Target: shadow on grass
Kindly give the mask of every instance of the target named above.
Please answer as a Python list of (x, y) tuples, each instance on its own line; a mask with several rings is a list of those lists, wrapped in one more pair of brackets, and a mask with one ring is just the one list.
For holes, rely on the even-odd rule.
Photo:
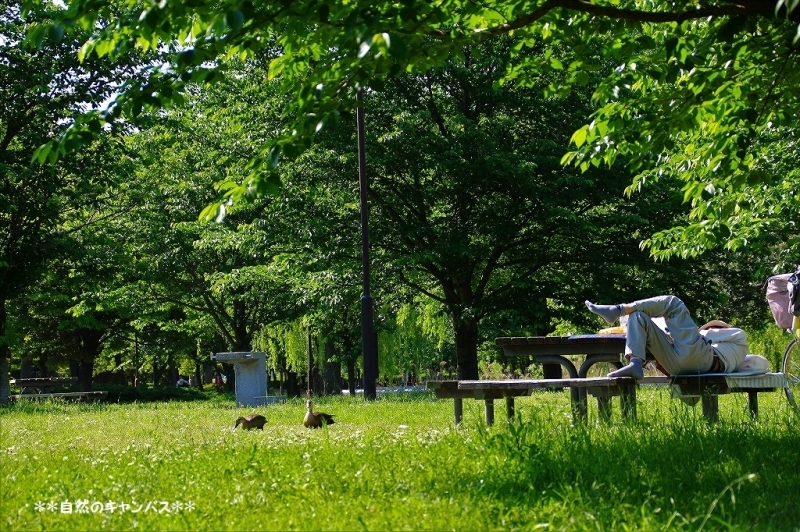
[(619, 526), (624, 522), (639, 528), (650, 518), (661, 526), (682, 524), (695, 531), (698, 526), (767, 530), (795, 530), (800, 524), (797, 497), (800, 492), (800, 439), (796, 423), (790, 421), (772, 426), (755, 423), (709, 425), (705, 421), (684, 413), (656, 426), (640, 423), (611, 427), (562, 427), (554, 429), (552, 423), (537, 417), (522, 422), (521, 418), (489, 429), (479, 425), (474, 446), (475, 469), (456, 481), (465, 485), (479, 485), (481, 496), (496, 498), (502, 507), (524, 504), (559, 509), (567, 514), (590, 515), (602, 528)]

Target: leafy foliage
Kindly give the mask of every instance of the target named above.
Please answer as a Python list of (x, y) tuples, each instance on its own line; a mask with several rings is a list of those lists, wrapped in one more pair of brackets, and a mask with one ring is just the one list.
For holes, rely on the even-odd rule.
[[(38, 158), (50, 158), (82, 144), (106, 122), (183, 102), (188, 82), (213, 83), (225, 76), (230, 60), (270, 56), (269, 76), (282, 80), (282, 91), (291, 97), (283, 115), (285, 127), (249, 158), (248, 175), (224, 186), (225, 199), (241, 199), (275, 191), (275, 166), (281, 156), (292, 158), (308, 147), (316, 133), (355, 105), (355, 91), (367, 87), (380, 90), (386, 81), (404, 73), (421, 74), (486, 39), (511, 33), (520, 41), (507, 55), (515, 59), (504, 79), (524, 85), (542, 71), (564, 71), (568, 81), (552, 91), (567, 92), (570, 84), (585, 85), (607, 58), (616, 64), (595, 96), (599, 108), (592, 122), (573, 135), (577, 150), (570, 158), (583, 168), (624, 158), (637, 174), (630, 191), (667, 173), (684, 179), (684, 193), (698, 222), (687, 230), (648, 242), (659, 256), (694, 254), (721, 242), (734, 250), (749, 241), (748, 229), (760, 230), (767, 215), (758, 205), (734, 200), (744, 187), (765, 183), (770, 188), (772, 171), (764, 161), (772, 147), (758, 141), (781, 131), (796, 131), (797, 67), (800, 12), (795, 1), (761, 2), (754, 0), (699, 6), (688, 0), (663, 5), (635, 0), (601, 3), (549, 0), (542, 2), (492, 1), (477, 3), (458, 0), (386, 2), (302, 1), (289, 4), (274, 2), (117, 2), (74, 0), (48, 24), (35, 24), (29, 29), (27, 41), (37, 46), (48, 36), (58, 38), (73, 27), (95, 32), (81, 48), (79, 58), (116, 57), (135, 47), (146, 51), (170, 47), (168, 65), (152, 64), (143, 79), (127, 79), (107, 110), (86, 113), (58, 141), (41, 148)], [(734, 220), (736, 207), (719, 210), (706, 205), (707, 195), (734, 194), (724, 202), (755, 214), (744, 226)], [(543, 43), (551, 47), (543, 56), (532, 58), (526, 51)], [(217, 217), (226, 203), (217, 201), (203, 215)], [(40, 2), (26, 1), (26, 13)]]

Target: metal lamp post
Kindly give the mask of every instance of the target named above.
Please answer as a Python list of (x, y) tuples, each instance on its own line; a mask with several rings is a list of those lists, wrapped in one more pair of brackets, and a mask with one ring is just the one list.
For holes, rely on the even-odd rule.
[(364, 382), (363, 388), (365, 400), (376, 399), (376, 383), (378, 370), (377, 343), (374, 327), (373, 314), (373, 300), (370, 294), (370, 271), (368, 217), (368, 185), (366, 171), (365, 140), (363, 95), (363, 89), (359, 89), (357, 93), (357, 109), (356, 114), (357, 122), (358, 156), (360, 194), (360, 206), (362, 238), (363, 294), (361, 300), (362, 339), (363, 352)]

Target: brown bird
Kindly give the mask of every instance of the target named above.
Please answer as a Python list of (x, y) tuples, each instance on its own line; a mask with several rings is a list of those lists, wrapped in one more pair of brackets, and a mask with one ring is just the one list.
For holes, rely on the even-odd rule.
[(320, 412), (313, 412), (313, 404), (311, 400), (307, 400), (307, 411), (303, 423), (304, 426), (308, 428), (318, 428), (335, 423), (333, 415)]
[(264, 416), (256, 414), (252, 414), (245, 417), (241, 417), (237, 418), (234, 428), (235, 429), (241, 424), (244, 429), (250, 430), (256, 428), (262, 430), (267, 421), (267, 420)]

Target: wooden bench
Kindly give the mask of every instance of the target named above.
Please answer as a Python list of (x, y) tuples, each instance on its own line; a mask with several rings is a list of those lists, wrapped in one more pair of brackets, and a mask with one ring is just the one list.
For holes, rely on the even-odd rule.
[[(707, 375), (703, 376), (648, 377), (636, 381), (630, 377), (607, 377), (556, 379), (533, 379), (440, 381), (428, 381), (427, 387), (435, 392), (436, 398), (454, 399), (454, 417), (456, 425), (461, 422), (463, 413), (463, 398), (485, 400), (485, 418), (488, 426), (494, 423), (494, 399), (505, 399), (507, 417), (514, 418), (514, 397), (531, 395), (534, 390), (556, 390), (571, 389), (584, 390), (597, 399), (600, 420), (608, 421), (611, 416), (611, 398), (619, 395), (623, 419), (636, 419), (636, 385), (668, 384), (673, 386), (673, 397), (692, 397), (702, 399), (703, 415), (710, 421), (716, 421), (718, 417), (718, 395), (734, 393), (748, 393), (748, 403), (751, 416), (755, 418), (758, 414), (758, 393), (783, 389), (787, 380), (782, 373), (771, 373), (763, 375), (748, 377)], [(572, 393), (573, 420), (579, 422), (586, 421), (586, 411), (577, 404)]]
[(767, 373), (762, 375), (744, 376), (738, 376), (734, 374), (724, 375), (704, 375), (696, 376), (690, 375), (676, 376), (669, 378), (669, 382), (673, 387), (673, 397), (690, 397), (699, 398), (702, 402), (703, 415), (710, 421), (718, 421), (718, 396), (733, 393), (748, 393), (748, 408), (752, 418), (758, 418), (758, 393), (783, 390), (787, 384), (786, 378), (783, 373)]
[[(611, 397), (620, 396), (623, 417), (635, 418), (635, 405), (636, 381), (630, 377), (611, 378), (607, 377), (594, 377), (592, 378), (487, 380), (441, 381), (428, 381), (428, 388), (433, 390), (438, 398), (454, 398), (454, 417), (456, 423), (461, 423), (464, 398), (481, 399), (485, 401), (485, 416), (487, 425), (492, 425), (494, 421), (494, 400), (504, 398), (506, 402), (506, 410), (508, 418), (514, 418), (514, 397), (531, 395), (534, 390), (554, 390), (573, 389), (584, 390), (597, 399), (599, 413), (602, 419), (610, 419), (611, 411)], [(572, 394), (573, 417), (575, 421), (585, 420), (585, 410), (579, 409)]]
[(52, 393), (39, 393), (19, 394), (11, 395), (10, 398), (15, 400), (28, 399), (42, 400), (50, 398), (76, 399), (80, 400), (90, 399), (98, 399), (106, 396), (109, 393), (106, 391), (92, 391), (88, 392), (74, 392)]

